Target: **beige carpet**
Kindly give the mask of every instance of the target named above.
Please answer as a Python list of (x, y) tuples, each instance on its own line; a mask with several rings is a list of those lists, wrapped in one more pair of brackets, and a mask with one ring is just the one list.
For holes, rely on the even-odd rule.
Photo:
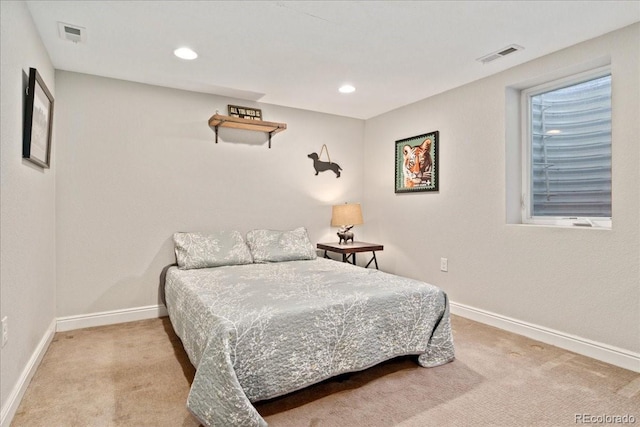
[[(438, 368), (426, 369), (418, 366), (413, 357), (398, 358), (362, 372), (342, 376), (277, 399), (256, 404), (257, 409), (272, 427), (415, 426), (577, 426), (576, 416), (583, 413), (594, 417), (631, 415), (640, 426), (640, 374), (606, 364), (459, 317), (453, 316), (456, 361)], [(30, 385), (11, 425), (15, 427), (56, 426), (199, 426), (186, 408), (185, 403), (194, 372), (167, 318), (57, 333)]]

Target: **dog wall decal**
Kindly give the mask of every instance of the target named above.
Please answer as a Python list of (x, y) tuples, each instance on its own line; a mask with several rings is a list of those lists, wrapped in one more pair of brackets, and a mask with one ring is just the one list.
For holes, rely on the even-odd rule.
[(336, 174), (336, 178), (339, 178), (341, 173), (339, 172), (343, 169), (337, 164), (330, 161), (327, 162), (319, 160), (319, 156), (315, 151), (307, 156), (309, 158), (313, 160), (313, 166), (316, 172), (315, 175), (318, 176), (319, 172), (323, 172), (328, 170), (332, 170)]

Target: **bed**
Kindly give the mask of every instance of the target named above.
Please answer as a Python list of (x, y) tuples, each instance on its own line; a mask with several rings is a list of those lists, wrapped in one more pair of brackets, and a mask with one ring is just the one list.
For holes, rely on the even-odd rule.
[(400, 355), (416, 355), (420, 366), (435, 367), (453, 360), (454, 354), (447, 296), (441, 289), (420, 281), (317, 257), (304, 228), (289, 231), (255, 230), (248, 233), (246, 243), (239, 232), (193, 233), (175, 233), (177, 266), (167, 270), (165, 282), (165, 299), (171, 322), (196, 370), (187, 402), (188, 409), (206, 426), (267, 426), (251, 403), (287, 394), (343, 373), (362, 370)]

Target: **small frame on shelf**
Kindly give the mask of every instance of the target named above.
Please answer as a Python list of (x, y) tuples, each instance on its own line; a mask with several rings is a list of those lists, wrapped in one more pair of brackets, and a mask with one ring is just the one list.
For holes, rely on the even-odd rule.
[(26, 89), (24, 123), (23, 130), (23, 158), (44, 168), (50, 168), (50, 162), (54, 99), (41, 77), (35, 68), (30, 68), (28, 84)]
[(254, 120), (262, 120), (262, 114), (261, 109), (231, 105), (228, 105), (228, 112), (229, 116), (239, 118)]

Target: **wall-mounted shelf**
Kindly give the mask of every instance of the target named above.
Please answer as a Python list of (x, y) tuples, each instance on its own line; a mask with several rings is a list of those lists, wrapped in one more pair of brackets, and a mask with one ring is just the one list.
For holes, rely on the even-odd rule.
[(215, 114), (209, 119), (209, 126), (214, 128), (216, 136), (215, 142), (218, 143), (218, 127), (225, 127), (253, 131), (259, 131), (268, 133), (269, 137), (269, 148), (271, 148), (271, 136), (276, 133), (286, 130), (287, 125), (283, 123), (270, 122), (266, 121), (247, 119), (240, 118)]

